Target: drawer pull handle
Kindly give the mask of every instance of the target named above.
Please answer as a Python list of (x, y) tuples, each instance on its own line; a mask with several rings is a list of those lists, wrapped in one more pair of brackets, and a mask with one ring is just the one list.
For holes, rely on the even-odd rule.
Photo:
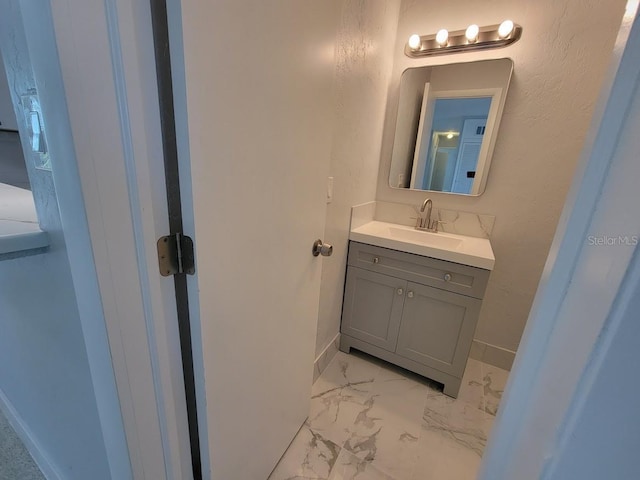
[(452, 277), (453, 276), (449, 273), (446, 273), (443, 278), (445, 282), (447, 282), (451, 281)]
[(379, 257), (374, 257), (373, 259), (373, 263), (376, 264), (380, 263), (379, 262)]
[(413, 298), (414, 297), (414, 293), (411, 291), (410, 290), (407, 294), (408, 299), (409, 298)]
[(397, 290), (397, 294), (399, 295), (403, 295), (404, 292), (402, 288), (398, 288)]

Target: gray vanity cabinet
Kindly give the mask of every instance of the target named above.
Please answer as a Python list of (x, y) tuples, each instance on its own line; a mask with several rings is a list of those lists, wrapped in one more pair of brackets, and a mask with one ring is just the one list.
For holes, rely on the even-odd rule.
[(344, 305), (342, 332), (346, 333), (378, 347), (391, 351), (395, 349), (403, 310), (404, 296), (407, 282), (397, 278), (361, 269), (355, 268), (348, 270), (345, 291), (345, 298), (350, 299)]
[(350, 242), (341, 331), (341, 350), (348, 352), (353, 347), (445, 384), (444, 393), (453, 397), (457, 396), (474, 333), (489, 272), (485, 270), (355, 242)]
[(409, 282), (402, 318), (402, 326), (399, 331), (395, 352), (402, 356), (452, 375), (464, 370), (473, 336), (481, 302), (480, 300)]

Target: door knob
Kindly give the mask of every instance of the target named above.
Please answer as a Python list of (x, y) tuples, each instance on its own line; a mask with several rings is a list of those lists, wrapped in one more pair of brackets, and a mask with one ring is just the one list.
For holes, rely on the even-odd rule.
[(316, 256), (320, 255), (325, 256), (331, 256), (333, 251), (333, 246), (329, 244), (323, 242), (323, 241), (319, 239), (314, 242), (313, 247), (313, 255)]

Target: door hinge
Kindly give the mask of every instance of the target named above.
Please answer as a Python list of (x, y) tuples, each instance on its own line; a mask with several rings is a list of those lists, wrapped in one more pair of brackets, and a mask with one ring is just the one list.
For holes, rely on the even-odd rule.
[(157, 243), (158, 258), (160, 274), (163, 276), (168, 276), (183, 273), (191, 275), (195, 274), (195, 264), (193, 242), (191, 238), (180, 233), (172, 235), (160, 237)]

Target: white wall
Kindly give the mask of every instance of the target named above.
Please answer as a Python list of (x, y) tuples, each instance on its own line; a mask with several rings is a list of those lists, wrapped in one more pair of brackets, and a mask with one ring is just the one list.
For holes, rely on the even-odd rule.
[[(480, 479), (563, 479), (638, 478), (637, 436), (638, 432), (637, 397), (638, 292), (640, 283), (638, 248), (632, 237), (640, 238), (640, 218), (636, 211), (640, 196), (637, 184), (640, 168), (637, 158), (640, 141), (637, 132), (640, 127), (640, 22), (637, 15), (638, 2), (631, 0), (628, 6), (596, 107), (588, 137), (550, 251), (541, 282), (492, 434), (484, 454)], [(592, 237), (613, 237), (614, 242), (603, 245), (592, 241)], [(629, 241), (617, 241), (619, 236), (628, 236)], [(628, 467), (637, 474), (623, 474)]]
[[(110, 473), (78, 307), (54, 182), (51, 172), (36, 170), (29, 163), (28, 168), (41, 227), (48, 232), (51, 242), (48, 251), (37, 255), (0, 260), (0, 391), (2, 402), (17, 414), (12, 420), (20, 422), (37, 447), (40, 460), (44, 459), (50, 471), (65, 479), (110, 479)], [(0, 17), (0, 43), (5, 63), (18, 94), (36, 86), (30, 64), (29, 51), (22, 27), (22, 19), (16, 2), (7, 2)], [(101, 314), (96, 310), (91, 319), (97, 325)], [(58, 159), (61, 165), (72, 159)], [(79, 248), (72, 254), (81, 255)], [(58, 111), (58, 119), (65, 113)], [(85, 279), (85, 284), (91, 284), (90, 279)]]
[(51, 207), (42, 221), (51, 239), (50, 250), (44, 254), (0, 261), (0, 387), (0, 391), (13, 408), (51, 466), (66, 479), (106, 479), (110, 478), (90, 373), (59, 215), (55, 201), (55, 191), (49, 190)]
[(334, 178), (334, 200), (328, 205), (324, 240), (334, 246), (334, 256), (323, 259), (323, 264), (316, 352), (318, 356), (339, 331), (342, 305), (351, 206), (374, 200), (387, 89), (392, 63), (392, 55), (400, 1), (372, 0), (346, 0), (339, 32), (335, 75), (336, 91), (330, 173)]
[[(466, 197), (429, 193), (436, 207), (491, 214), (497, 217), (492, 239), (496, 262), (486, 294), (476, 334), (477, 340), (511, 350), (517, 349), (565, 198), (585, 136), (595, 101), (620, 23), (625, 4), (624, 0), (606, 2), (580, 0), (554, 1), (500, 0), (480, 5), (470, 0), (463, 0), (443, 6), (434, 0), (402, 2), (395, 53), (395, 60), (389, 93), (388, 115), (385, 127), (377, 194), (377, 200), (417, 204), (426, 197), (427, 193), (390, 189), (388, 182), (398, 88), (401, 72), (409, 67), (509, 57), (514, 60), (514, 72), (490, 169), (486, 190), (481, 197)], [(423, 59), (410, 59), (404, 55), (404, 44), (411, 33), (430, 34), (441, 28), (452, 30), (462, 29), (471, 23), (486, 25), (498, 23), (507, 17), (523, 26), (522, 39), (507, 48)]]

